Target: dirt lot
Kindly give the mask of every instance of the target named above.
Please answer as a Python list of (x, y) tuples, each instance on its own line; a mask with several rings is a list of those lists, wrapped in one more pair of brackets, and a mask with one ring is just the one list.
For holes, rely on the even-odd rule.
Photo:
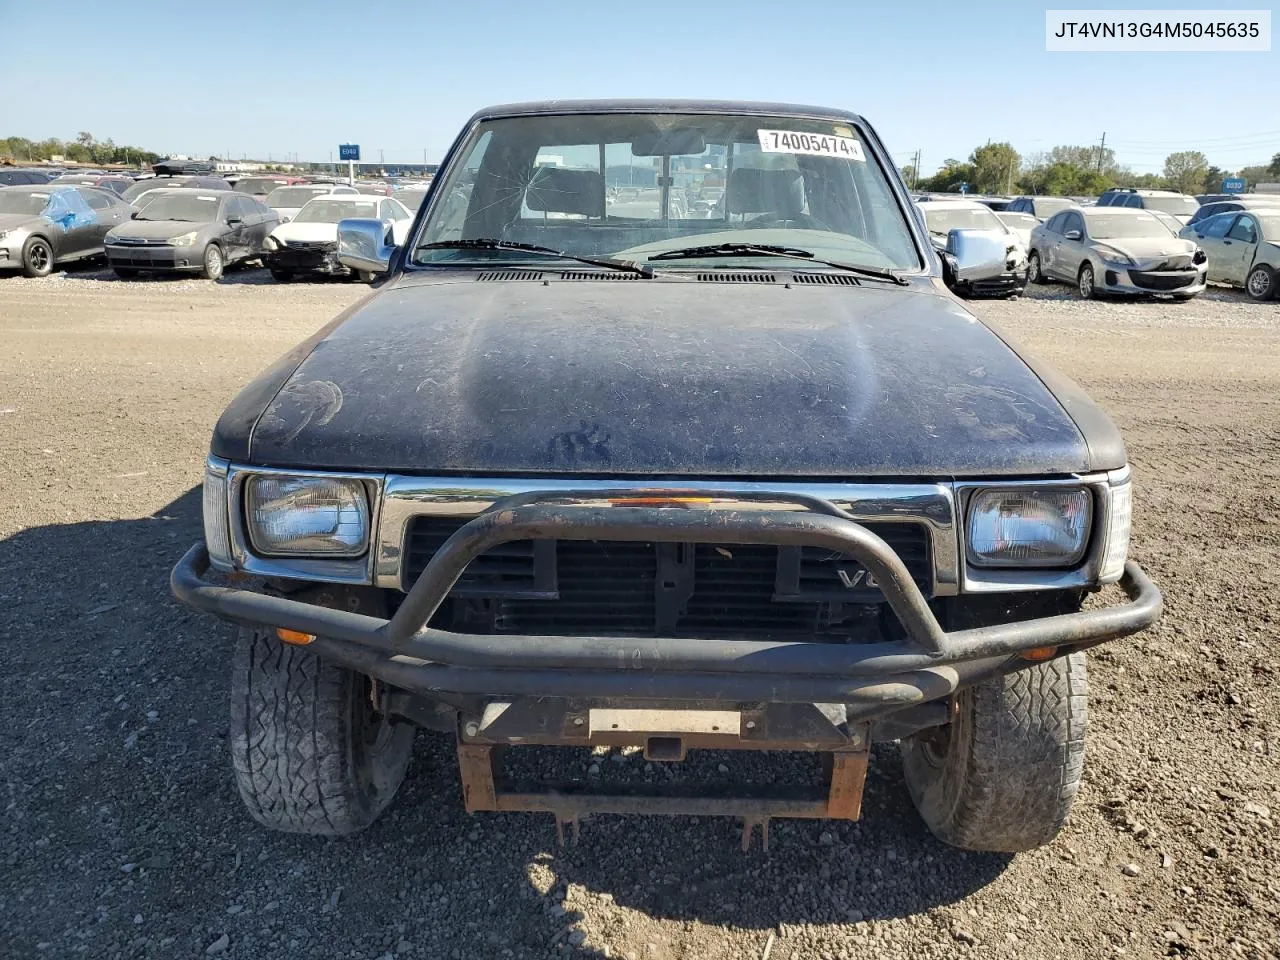
[(1280, 901), (1280, 655), (1280, 308), (1215, 291), (1189, 304), (1083, 304), (1050, 287), (1025, 300), (978, 307), (1085, 385), (1126, 433), (1139, 492), (1133, 552), (1165, 591), (1167, 615), (1148, 635), (1106, 647), (1091, 657), (1093, 700), (1085, 784), (1068, 827), (1051, 847), (1013, 858), (962, 854), (933, 840), (911, 810), (895, 748), (877, 748), (861, 824), (776, 823), (771, 854), (741, 854), (732, 822), (598, 819), (585, 825), (580, 846), (557, 852), (550, 818), (463, 814), (448, 744), (423, 733), (407, 785), (389, 813), (367, 833), (337, 842), (266, 833), (251, 822), (236, 796), (225, 751), (229, 631), (176, 605), (166, 587), (168, 568), (200, 533), (198, 482), (211, 424), (225, 403), (260, 368), (365, 291), (352, 284), (271, 285), (261, 272), (231, 274), (222, 282), (117, 282), (92, 271), (40, 280), (0, 279), (0, 697), (4, 819), (0, 835), (0, 957), (475, 958), (575, 956), (655, 958), (1028, 957), (1279, 957)]

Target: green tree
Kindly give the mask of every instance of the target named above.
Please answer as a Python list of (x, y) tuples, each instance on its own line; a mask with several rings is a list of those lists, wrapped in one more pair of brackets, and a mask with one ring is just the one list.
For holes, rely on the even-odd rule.
[(958, 192), (964, 183), (968, 183), (972, 189), (975, 178), (975, 169), (972, 163), (964, 163), (955, 159), (949, 159), (944, 162), (944, 167), (932, 176), (921, 180), (918, 185), (919, 190), (927, 192)]
[(1021, 159), (1016, 150), (1007, 142), (990, 143), (975, 149), (969, 158), (974, 170), (971, 185), (975, 191), (988, 194), (1001, 193), (1009, 190), (1020, 169)]
[(1271, 176), (1280, 177), (1280, 153), (1275, 153), (1271, 159), (1267, 167), (1267, 171)]
[(1114, 174), (1117, 168), (1114, 150), (1098, 146), (1060, 145), (1049, 150), (1048, 163), (1063, 163), (1083, 169), (1091, 169), (1104, 173)]
[(1164, 165), (1164, 176), (1171, 183), (1173, 188), (1183, 193), (1195, 193), (1203, 183), (1209, 166), (1206, 156), (1199, 151), (1190, 150), (1172, 153), (1166, 159)]
[(1221, 191), (1222, 181), (1227, 175), (1225, 171), (1211, 164), (1207, 169), (1199, 192), (1208, 193), (1217, 193)]
[(912, 187), (916, 179), (916, 172), (914, 164), (905, 164), (900, 169), (901, 176), (904, 182), (909, 188)]

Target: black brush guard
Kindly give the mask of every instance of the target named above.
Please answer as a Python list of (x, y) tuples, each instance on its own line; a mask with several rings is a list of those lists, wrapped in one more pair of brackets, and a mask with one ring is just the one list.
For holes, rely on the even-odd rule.
[[(185, 604), (228, 620), (312, 634), (309, 650), (404, 692), (447, 702), (484, 701), (485, 709), (459, 718), (459, 755), (468, 810), (551, 810), (562, 824), (590, 812), (738, 815), (763, 829), (772, 816), (858, 818), (871, 722), (931, 702), (944, 703), (958, 688), (1028, 664), (1021, 654), (1052, 647), (1062, 654), (1142, 631), (1159, 617), (1162, 603), (1159, 591), (1134, 562), (1127, 563), (1121, 583), (1128, 603), (1040, 619), (945, 632), (901, 560), (886, 542), (828, 501), (770, 494), (759, 499), (790, 502), (793, 509), (696, 509), (668, 491), (639, 507), (635, 490), (624, 493), (516, 497), (500, 502), (459, 529), (440, 547), (390, 620), (206, 581), (209, 559), (203, 543), (191, 547), (171, 573), (171, 590)], [(560, 636), (468, 635), (426, 626), (470, 561), (500, 543), (523, 539), (657, 541), (819, 547), (851, 556), (870, 572), (906, 633), (902, 642), (855, 645), (761, 640)], [(681, 760), (687, 748), (806, 750), (832, 754), (831, 780), (824, 797), (607, 796), (573, 791), (505, 792), (498, 789), (493, 747), (511, 743), (568, 745), (635, 744), (654, 760)]]

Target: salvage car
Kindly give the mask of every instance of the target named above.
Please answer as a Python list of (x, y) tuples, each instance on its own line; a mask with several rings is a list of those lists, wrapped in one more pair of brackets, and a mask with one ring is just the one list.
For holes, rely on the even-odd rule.
[[(1027, 283), (1027, 264), (1026, 249), (1020, 236), (988, 207), (979, 201), (956, 199), (923, 199), (916, 202), (924, 217), (925, 223), (933, 244), (943, 258), (945, 278), (948, 286), (958, 295), (966, 297), (1007, 297), (1022, 295)], [(1004, 257), (984, 271), (955, 272), (950, 269), (950, 262), (965, 245), (988, 242), (992, 238), (999, 242)]]
[(136, 206), (139, 199), (151, 191), (163, 189), (188, 189), (221, 190), (227, 189), (225, 182), (212, 177), (155, 176), (137, 180), (122, 192), (123, 199)]
[(1024, 250), (1030, 249), (1030, 234), (1040, 222), (1033, 214), (1005, 210), (996, 213), (997, 218), (1011, 231), (1016, 235)]
[[(265, 240), (263, 262), (276, 280), (287, 283), (299, 274), (346, 275), (352, 273), (339, 262), (337, 254), (338, 222), (351, 218), (372, 218), (391, 225), (393, 241), (404, 244), (414, 214), (396, 199), (370, 197), (357, 194), (336, 194), (316, 197), (308, 201), (289, 222), (275, 227)], [(375, 278), (373, 274), (363, 271), (358, 274), (359, 279), (370, 282)]]
[(0, 167), (0, 186), (35, 184), (46, 184), (56, 177), (56, 174), (40, 169)]
[(130, 279), (142, 272), (165, 273), (196, 273), (207, 279), (217, 280), (229, 265), (261, 257), (266, 236), (280, 221), (275, 213), (251, 197), (228, 190), (177, 189), (161, 192), (133, 214), (133, 219), (109, 231), (105, 245), (108, 263), (117, 276)]
[(1097, 206), (1104, 207), (1109, 206), (1160, 211), (1171, 215), (1178, 219), (1180, 223), (1185, 224), (1191, 219), (1200, 205), (1196, 198), (1173, 191), (1131, 188), (1113, 188), (1104, 192), (1097, 200)]
[(100, 175), (72, 173), (61, 175), (51, 182), (57, 183), (97, 187), (120, 196), (135, 182), (130, 177), (116, 175)]
[(242, 177), (235, 182), (234, 187), (236, 191), (248, 194), (261, 201), (274, 190), (279, 188), (307, 182), (303, 177), (282, 176), (256, 176)]
[(281, 223), (288, 223), (310, 199), (317, 197), (343, 194), (354, 195), (358, 192), (352, 187), (335, 184), (302, 184), (277, 188), (269, 193), (262, 202), (277, 212)]
[(1215, 200), (1202, 203), (1190, 220), (1186, 221), (1186, 226), (1192, 226), (1207, 218), (1223, 213), (1258, 208), (1270, 208), (1280, 205), (1280, 196), (1260, 194), (1245, 196), (1237, 196), (1227, 200)]
[[(593, 813), (732, 815), (744, 819), (744, 846), (775, 817), (858, 819), (872, 740), (901, 741), (907, 787), (926, 824), (943, 840), (970, 849), (1022, 851), (1053, 839), (1081, 783), (1088, 693), (1085, 649), (1145, 628), (1160, 614), (1160, 592), (1127, 556), (1132, 496), (1125, 446), (1113, 423), (1069, 380), (1019, 350), (944, 289), (940, 264), (879, 135), (859, 115), (825, 108), (715, 102), (559, 101), (491, 108), (475, 114), (450, 152), (405, 244), (381, 220), (349, 219), (339, 225), (340, 256), (349, 268), (385, 273), (381, 286), (280, 359), (234, 399), (214, 428), (204, 485), (204, 537), (177, 562), (170, 583), (180, 601), (238, 624), (230, 680), (232, 770), (250, 815), (269, 828), (316, 834), (349, 834), (378, 818), (402, 783), (418, 724), (455, 737), (466, 809), (551, 812), (562, 829)], [(528, 746), (637, 749), (656, 765), (682, 762), (689, 751), (727, 750), (720, 783), (690, 777), (637, 793), (584, 773), (559, 782), (535, 768), (523, 780), (500, 761)], [(655, 216), (615, 217), (605, 203), (607, 169), (632, 160), (659, 169), (701, 170), (726, 182), (722, 215), (675, 221), (664, 197)], [(732, 779), (733, 751), (800, 751), (828, 761), (812, 782)], [(441, 217), (458, 183), (471, 184), (462, 217)]]
[(21, 269), (27, 277), (45, 277), (58, 265), (100, 256), (104, 253), (104, 238), (111, 228), (128, 220), (130, 209), (122, 200), (109, 191), (83, 186), (48, 183), (39, 185), (20, 185), (0, 187), (0, 270)]
[(1275, 197), (1273, 207), (1260, 207), (1241, 212), (1228, 211), (1183, 228), (1180, 235), (1202, 248), (1207, 256), (1207, 280), (1244, 288), (1252, 300), (1263, 301), (1275, 299), (1280, 288), (1280, 197)]
[(1037, 196), (1022, 196), (1014, 199), (1005, 210), (1011, 213), (1024, 213), (1032, 215), (1039, 221), (1043, 221), (1054, 214), (1075, 204), (1071, 199), (1063, 197)]
[(1206, 279), (1206, 254), (1196, 243), (1179, 237), (1162, 217), (1153, 212), (1112, 206), (1070, 209), (1058, 213), (1032, 231), (1029, 265), (1030, 280), (1038, 283), (1059, 280), (1074, 284), (1081, 298), (1092, 299), (1107, 295), (1145, 295), (1166, 294), (1178, 301), (1189, 300), (1204, 290)]

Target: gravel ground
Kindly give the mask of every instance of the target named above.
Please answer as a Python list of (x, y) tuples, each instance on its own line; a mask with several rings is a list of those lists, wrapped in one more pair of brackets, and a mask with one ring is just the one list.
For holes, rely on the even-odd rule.
[[(40, 280), (0, 279), (0, 633), (6, 668), (0, 676), (4, 821), (0, 835), (0, 957), (475, 958), (583, 956), (652, 958), (1025, 957), (1278, 957), (1280, 722), (1276, 689), (1280, 520), (1280, 308), (1215, 290), (1187, 305), (1078, 303), (1062, 288), (1038, 288), (1024, 300), (976, 307), (1081, 382), (1115, 417), (1127, 436), (1138, 492), (1134, 553), (1165, 591), (1168, 612), (1154, 630), (1091, 655), (1093, 700), (1085, 783), (1067, 829), (1050, 847), (1015, 857), (966, 855), (935, 842), (912, 812), (895, 749), (876, 748), (861, 824), (776, 822), (771, 854), (741, 854), (731, 821), (600, 818), (585, 824), (580, 845), (557, 852), (550, 817), (463, 814), (449, 744), (422, 733), (404, 791), (386, 815), (365, 834), (338, 841), (271, 834), (252, 824), (236, 796), (226, 751), (228, 630), (169, 599), (167, 569), (200, 533), (198, 482), (210, 427), (225, 403), (257, 370), (365, 292), (353, 283), (272, 285), (261, 270), (232, 273), (222, 281), (121, 282), (92, 269)], [(644, 778), (644, 761), (630, 756), (616, 768)]]

